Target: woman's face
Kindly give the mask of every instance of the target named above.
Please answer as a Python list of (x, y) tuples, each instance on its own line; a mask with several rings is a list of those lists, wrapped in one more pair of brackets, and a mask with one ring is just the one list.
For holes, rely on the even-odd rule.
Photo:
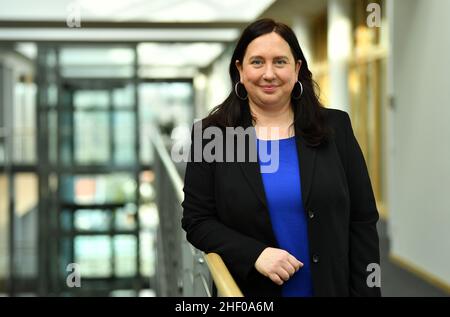
[(284, 105), (290, 101), (291, 93), (298, 78), (298, 74), (301, 66), (301, 61), (295, 61), (289, 45), (281, 36), (274, 32), (272, 32), (253, 39), (248, 46), (244, 56), (243, 61), (235, 61), (240, 74), (240, 80), (247, 90), (250, 103), (266, 107), (271, 106)]

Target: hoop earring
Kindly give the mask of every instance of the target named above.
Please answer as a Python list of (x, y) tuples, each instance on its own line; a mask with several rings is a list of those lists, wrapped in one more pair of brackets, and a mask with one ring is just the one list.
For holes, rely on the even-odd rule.
[(296, 100), (300, 99), (301, 95), (302, 97), (303, 92), (303, 88), (302, 84), (298, 79), (297, 83), (299, 84), (300, 88), (300, 94), (297, 96), (292, 96), (292, 98)]
[(237, 82), (235, 85), (234, 90), (237, 97), (241, 100), (247, 100), (248, 98), (248, 92), (247, 95), (245, 97), (241, 97), (238, 92), (238, 84), (242, 83), (241, 82)]

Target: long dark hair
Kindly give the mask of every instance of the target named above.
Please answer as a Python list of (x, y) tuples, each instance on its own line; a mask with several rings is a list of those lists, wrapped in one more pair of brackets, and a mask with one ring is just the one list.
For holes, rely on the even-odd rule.
[[(283, 38), (289, 45), (295, 60), (301, 60), (302, 63), (298, 77), (303, 86), (303, 93), (300, 99), (291, 98), (292, 105), (294, 113), (294, 123), (296, 133), (303, 137), (306, 143), (310, 146), (318, 146), (326, 140), (328, 133), (328, 129), (325, 124), (323, 109), (314, 88), (318, 87), (312, 78), (312, 74), (308, 67), (308, 65), (295, 34), (290, 27), (282, 23), (277, 22), (271, 19), (261, 19), (252, 23), (246, 27), (236, 45), (229, 67), (229, 72), (233, 88), (240, 80), (239, 72), (235, 64), (236, 60), (242, 61), (248, 46), (254, 39), (268, 33), (275, 32)], [(242, 100), (238, 98), (233, 89), (223, 103), (213, 108), (209, 114), (204, 120), (204, 126), (234, 127), (241, 126), (250, 120), (256, 120), (251, 115), (249, 107), (248, 100)], [(294, 90), (299, 89), (296, 83)], [(300, 91), (293, 93), (298, 96)], [(241, 95), (246, 93), (240, 92)]]

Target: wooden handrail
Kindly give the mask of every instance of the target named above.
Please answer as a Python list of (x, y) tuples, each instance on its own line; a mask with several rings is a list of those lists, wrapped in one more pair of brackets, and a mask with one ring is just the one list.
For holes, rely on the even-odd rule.
[(205, 254), (205, 258), (212, 277), (218, 291), (218, 295), (221, 297), (243, 297), (243, 294), (234, 280), (222, 259), (219, 254), (213, 253)]

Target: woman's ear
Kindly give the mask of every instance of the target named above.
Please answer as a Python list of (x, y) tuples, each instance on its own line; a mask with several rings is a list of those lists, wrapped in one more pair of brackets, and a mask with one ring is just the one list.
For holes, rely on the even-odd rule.
[(296, 68), (295, 69), (297, 77), (298, 79), (300, 68), (301, 70), (302, 60), (298, 60), (296, 64)]
[(236, 60), (235, 63), (235, 65), (239, 73), (241, 79), (242, 77), (242, 63), (238, 60)]

